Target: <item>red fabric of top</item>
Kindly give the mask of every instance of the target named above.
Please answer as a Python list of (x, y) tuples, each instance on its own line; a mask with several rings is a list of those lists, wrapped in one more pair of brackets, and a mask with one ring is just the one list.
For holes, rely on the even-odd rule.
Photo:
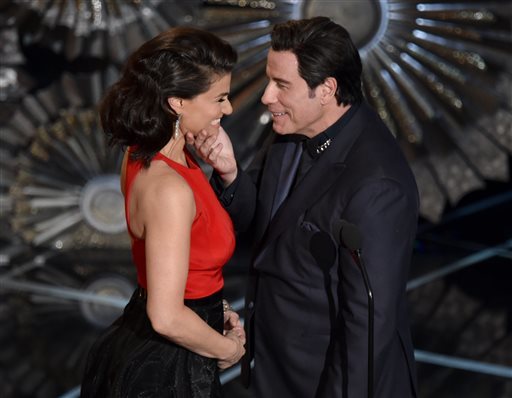
[[(233, 226), (230, 217), (219, 202), (203, 172), (191, 155), (185, 150), (188, 167), (181, 165), (158, 152), (152, 161), (163, 161), (182, 176), (187, 182), (193, 191), (195, 202), (196, 212), (191, 231), (191, 242), (189, 262), (189, 269), (184, 298), (193, 299), (205, 297), (219, 291), (224, 285), (222, 268), (231, 257), (235, 247), (235, 238)], [(126, 167), (125, 190), (125, 212), (128, 230), (131, 238), (132, 256), (136, 266), (139, 286), (147, 288), (145, 249), (145, 240), (135, 237), (130, 229), (129, 210), (129, 204), (132, 183), (139, 172), (143, 170), (141, 162), (129, 159)]]

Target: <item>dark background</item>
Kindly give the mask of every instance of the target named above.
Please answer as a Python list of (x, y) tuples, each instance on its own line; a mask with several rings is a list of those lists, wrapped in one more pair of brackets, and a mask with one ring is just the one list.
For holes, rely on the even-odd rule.
[[(420, 397), (512, 398), (512, 339), (511, 334), (512, 186), (510, 180), (512, 144), (511, 1), (324, 1), (133, 1), (129, 0), (61, 2), (57, 1), (0, 0), (0, 385), (1, 397), (77, 397), (85, 355), (95, 337), (118, 315), (136, 283), (123, 222), (122, 201), (116, 188), (120, 153), (108, 148), (97, 120), (96, 105), (104, 90), (116, 79), (127, 55), (156, 33), (175, 25), (199, 26), (221, 35), (238, 49), (239, 62), (234, 72), (231, 97), (236, 112), (222, 123), (231, 136), (242, 167), (247, 165), (269, 131), (269, 118), (259, 100), (265, 84), (265, 58), (272, 24), (292, 18), (328, 15), (348, 29), (360, 50), (364, 66), (363, 86), (366, 97), (392, 131), (411, 164), (419, 186), (421, 210), (408, 290), (413, 336), (417, 356)], [(227, 298), (241, 309), (249, 251), (243, 240), (225, 270)], [(251, 397), (251, 392), (241, 388), (236, 367), (223, 374), (225, 397)]]

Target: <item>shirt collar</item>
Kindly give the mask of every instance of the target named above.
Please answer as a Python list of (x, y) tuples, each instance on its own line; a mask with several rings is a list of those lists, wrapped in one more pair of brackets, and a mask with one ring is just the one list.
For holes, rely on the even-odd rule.
[(309, 155), (314, 159), (318, 158), (332, 143), (335, 137), (350, 120), (360, 106), (360, 102), (354, 104), (333, 124), (324, 131), (312, 138), (306, 138), (303, 142), (304, 149), (308, 151)]

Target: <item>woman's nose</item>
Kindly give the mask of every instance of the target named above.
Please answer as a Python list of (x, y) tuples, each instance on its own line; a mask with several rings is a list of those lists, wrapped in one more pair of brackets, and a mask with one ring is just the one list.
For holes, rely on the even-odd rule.
[(223, 106), (222, 111), (224, 115), (229, 115), (233, 112), (233, 108), (231, 103), (228, 98), (228, 100), (227, 100), (223, 102)]

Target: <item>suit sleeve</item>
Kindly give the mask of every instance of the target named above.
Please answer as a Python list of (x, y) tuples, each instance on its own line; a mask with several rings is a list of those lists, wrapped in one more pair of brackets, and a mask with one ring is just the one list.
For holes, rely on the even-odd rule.
[[(386, 377), (390, 373), (397, 358), (390, 358), (390, 353), (403, 352), (396, 347), (400, 340), (399, 335), (406, 304), (405, 289), (409, 271), (411, 253), (416, 232), (418, 206), (416, 193), (407, 191), (402, 185), (392, 179), (381, 179), (365, 183), (352, 196), (344, 213), (349, 221), (358, 226), (362, 235), (362, 257), (374, 295), (374, 396), (386, 396)], [(368, 306), (368, 298), (361, 272), (347, 250), (341, 249), (342, 290), (340, 300), (346, 345), (348, 397), (357, 396), (356, 391), (361, 391), (361, 386), (367, 386)]]
[(223, 206), (229, 214), (233, 222), (236, 232), (244, 232), (248, 229), (252, 222), (256, 208), (257, 192), (255, 183), (247, 173), (239, 168), (238, 175), (231, 185), (224, 188), (221, 181), (215, 172), (213, 174), (210, 182), (212, 187)]
[(247, 169), (243, 170), (238, 164), (238, 173), (234, 182), (228, 187), (224, 187), (219, 176), (214, 172), (210, 181), (212, 187), (223, 206), (230, 215), (236, 231), (240, 233), (248, 230), (251, 225), (256, 212), (256, 208), (259, 184), (262, 172), (266, 159), (268, 150), (275, 138), (274, 134), (270, 134), (265, 140), (262, 146)]

